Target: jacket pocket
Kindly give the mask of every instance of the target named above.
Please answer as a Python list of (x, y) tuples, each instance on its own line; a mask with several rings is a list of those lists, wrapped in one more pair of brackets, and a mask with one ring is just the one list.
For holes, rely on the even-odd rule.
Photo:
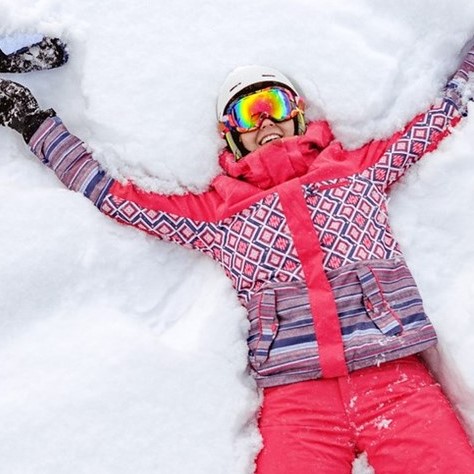
[(384, 294), (375, 269), (365, 265), (357, 268), (357, 276), (361, 285), (363, 302), (367, 313), (371, 320), (375, 325), (384, 335), (391, 336), (395, 336), (400, 335), (403, 331), (403, 326), (398, 315), (388, 302)]
[(251, 365), (256, 369), (260, 368), (268, 359), (271, 347), (278, 333), (279, 323), (276, 313), (276, 294), (273, 288), (263, 289), (260, 295), (256, 298), (255, 305), (249, 308), (249, 318), (250, 324), (249, 335), (247, 341), (249, 349), (249, 360)]

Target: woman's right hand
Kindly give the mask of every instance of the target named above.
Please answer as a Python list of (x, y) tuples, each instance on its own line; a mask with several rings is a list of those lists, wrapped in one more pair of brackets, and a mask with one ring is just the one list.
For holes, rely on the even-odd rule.
[(52, 109), (44, 110), (40, 109), (37, 101), (29, 89), (16, 82), (0, 79), (0, 125), (8, 127), (16, 131), (22, 135), (27, 143), (34, 133), (46, 118), (56, 115)]

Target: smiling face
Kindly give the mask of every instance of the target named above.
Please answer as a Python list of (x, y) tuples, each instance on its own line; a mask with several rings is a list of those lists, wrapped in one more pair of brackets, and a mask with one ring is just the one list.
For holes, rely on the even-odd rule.
[[(260, 73), (257, 78), (266, 80), (250, 81), (248, 77), (233, 77), (231, 82), (222, 88), (224, 92), (220, 94), (218, 101), (218, 128), (221, 135), (225, 140), (236, 161), (240, 160), (253, 151), (272, 142), (297, 135), (303, 135), (307, 129), (304, 116), (304, 101), (289, 80), (280, 74), (267, 74)], [(280, 80), (269, 81), (268, 76), (277, 77), (281, 76)]]
[(290, 137), (295, 135), (295, 124), (293, 119), (285, 120), (287, 121), (275, 122), (269, 118), (265, 118), (257, 129), (250, 132), (242, 133), (239, 136), (240, 143), (247, 151), (252, 152), (265, 145), (275, 140), (283, 138)]

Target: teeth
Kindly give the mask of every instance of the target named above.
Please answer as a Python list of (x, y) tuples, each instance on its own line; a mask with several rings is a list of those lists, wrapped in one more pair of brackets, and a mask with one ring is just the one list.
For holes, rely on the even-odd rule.
[(262, 139), (260, 143), (263, 145), (273, 140), (281, 138), (278, 134), (270, 134)]

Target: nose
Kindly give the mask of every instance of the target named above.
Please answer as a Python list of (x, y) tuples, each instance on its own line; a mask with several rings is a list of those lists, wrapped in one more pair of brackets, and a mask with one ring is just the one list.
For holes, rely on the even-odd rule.
[(259, 129), (264, 129), (269, 126), (274, 126), (275, 124), (272, 119), (268, 118), (270, 117), (265, 117), (261, 122)]

